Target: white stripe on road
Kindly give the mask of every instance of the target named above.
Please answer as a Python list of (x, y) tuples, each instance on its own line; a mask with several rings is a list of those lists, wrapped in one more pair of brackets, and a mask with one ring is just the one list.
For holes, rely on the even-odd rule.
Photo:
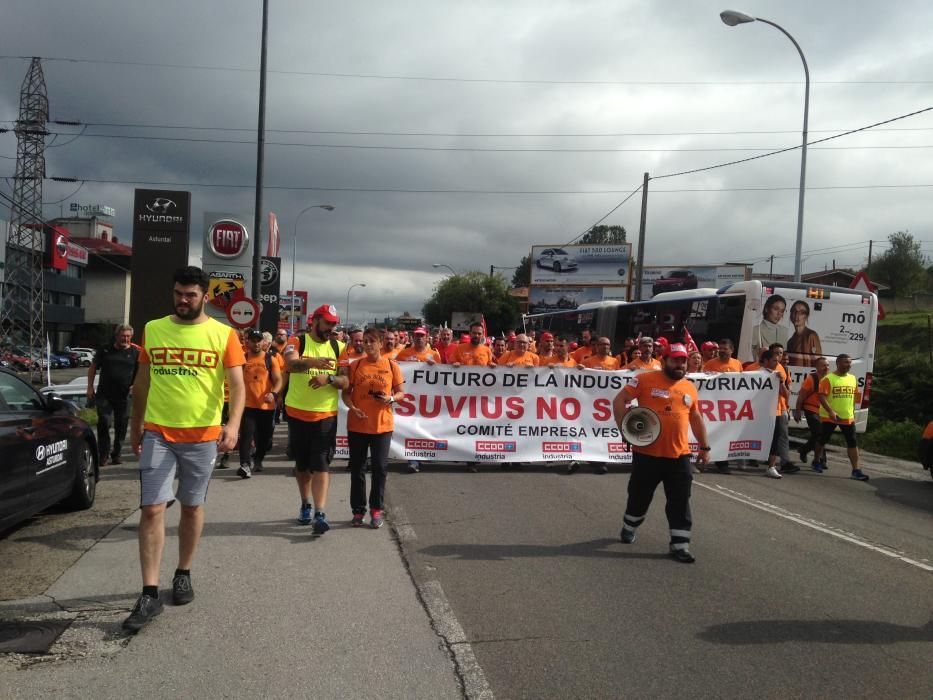
[(419, 585), (420, 592), (438, 634), (446, 640), (450, 649), (464, 685), (465, 696), (470, 700), (494, 700), (494, 696), (483, 671), (474, 654), (471, 645), (453, 611), (439, 581), (429, 580)]
[(704, 484), (694, 480), (692, 485), (697, 486), (750, 506), (823, 533), (901, 561), (926, 571), (933, 572), (933, 566), (924, 563), (905, 556), (897, 552), (871, 543), (852, 533), (843, 532), (833, 529), (829, 526), (801, 515), (790, 512), (780, 507), (718, 485), (714, 486)]

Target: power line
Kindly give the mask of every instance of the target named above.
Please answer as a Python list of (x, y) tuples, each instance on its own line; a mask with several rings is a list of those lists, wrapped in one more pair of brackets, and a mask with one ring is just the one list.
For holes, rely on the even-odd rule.
[[(670, 153), (765, 151), (762, 155), (715, 166), (710, 166), (706, 169), (745, 162), (756, 158), (779, 154), (799, 149), (800, 145), (779, 149), (755, 147), (650, 148), (512, 148), (441, 146), (405, 146), (354, 144), (328, 144), (266, 141), (264, 145), (295, 148), (406, 151), (442, 152), (535, 153), (566, 153), (570, 154), (589, 153)], [(193, 143), (213, 143), (227, 145), (256, 145), (255, 140), (209, 139), (203, 138), (113, 134), (96, 134), (82, 133), (60, 146), (68, 145), (81, 136), (88, 138)], [(817, 147), (810, 150), (905, 150), (933, 148), (933, 144), (913, 145), (872, 145)], [(660, 179), (704, 170), (700, 169), (667, 175), (656, 176), (651, 179)], [(829, 137), (812, 142), (819, 143), (854, 133), (854, 131)], [(59, 132), (48, 132), (54, 136), (66, 135)]]
[[(669, 81), (623, 80), (579, 80), (475, 78), (452, 76), (426, 76), (370, 73), (283, 70), (268, 69), (269, 74), (347, 79), (385, 80), (482, 84), (528, 85), (635, 86), (767, 85), (772, 86), (801, 85), (802, 81), (741, 81), (737, 80), (699, 81), (673, 80)], [(68, 57), (41, 57), (44, 62), (55, 62), (175, 69), (249, 73), (259, 73), (258, 69), (244, 67), (109, 60), (99, 59), (83, 59)], [(811, 84), (826, 85), (922, 85), (933, 84), (932, 80), (861, 80), (857, 81), (811, 81)], [(12, 55), (1, 55), (0, 59), (31, 59), (32, 57)]]
[[(563, 133), (498, 133), (480, 132), (474, 133), (414, 131), (410, 132), (294, 129), (276, 129), (266, 128), (268, 133), (289, 133), (323, 135), (417, 137), (476, 138), (602, 138), (627, 137), (696, 136), (751, 135), (767, 135), (800, 134), (800, 129), (786, 130), (689, 131), (653, 132)], [(55, 120), (49, 121), (57, 125), (122, 128), (184, 130), (230, 132), (253, 132), (256, 128), (173, 124), (145, 124), (102, 122), (86, 122)], [(885, 132), (932, 131), (933, 127), (893, 127), (886, 129), (876, 129)], [(832, 129), (810, 129), (809, 133), (837, 133), (850, 130), (841, 128)], [(0, 123), (15, 123), (15, 120), (0, 120)]]
[(604, 215), (566, 244), (567, 245), (571, 245), (576, 241), (583, 237), (587, 233), (602, 222), (623, 205), (643, 188), (641, 184), (624, 199), (611, 209)]

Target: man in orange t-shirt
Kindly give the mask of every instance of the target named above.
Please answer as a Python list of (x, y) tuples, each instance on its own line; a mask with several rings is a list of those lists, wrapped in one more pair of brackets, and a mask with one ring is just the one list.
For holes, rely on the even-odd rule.
[(689, 550), (692, 525), (692, 518), (689, 504), (692, 480), (691, 456), (688, 427), (699, 442), (698, 462), (708, 463), (710, 449), (705, 424), (698, 408), (698, 395), (694, 384), (685, 378), (688, 353), (684, 345), (678, 343), (670, 346), (661, 371), (639, 373), (618, 393), (613, 402), (615, 420), (619, 426), (631, 408), (630, 403), (637, 400), (638, 406), (651, 409), (660, 419), (660, 433), (656, 440), (647, 446), (633, 446), (633, 468), (628, 487), (628, 499), (620, 535), (622, 542), (628, 544), (634, 542), (637, 528), (644, 520), (657, 485), (663, 483), (667, 499), (666, 512), (670, 529), (670, 554), (680, 563), (691, 563), (696, 560)]
[(732, 357), (734, 348), (732, 341), (728, 339), (723, 339), (718, 342), (717, 357), (704, 363), (703, 368), (704, 372), (716, 372), (720, 373), (731, 372), (743, 372), (742, 362)]
[(394, 359), (401, 350), (402, 348), (398, 343), (398, 333), (393, 329), (386, 329), (385, 333), (382, 340), (383, 344), (381, 351), (381, 355)]
[(362, 344), (363, 328), (355, 326), (349, 331), (348, 341), (339, 359), (340, 366), (348, 366), (353, 362), (363, 357), (364, 355)]
[[(413, 345), (401, 350), (396, 357), (397, 362), (423, 362), (432, 365), (442, 362), (439, 352), (431, 347), (427, 343), (427, 329), (424, 327), (418, 327), (412, 332), (413, 341)], [(408, 460), (408, 473), (418, 473), (420, 470), (420, 462), (417, 460)]]
[[(819, 413), (819, 384), (829, 371), (829, 363), (825, 357), (820, 357), (815, 360), (815, 369), (804, 380), (801, 385), (796, 406), (793, 415), (795, 421), (800, 422), (802, 411), (811, 436), (799, 451), (801, 461), (806, 463), (808, 453), (813, 450), (822, 431)], [(814, 471), (821, 471), (826, 468), (824, 463), (814, 462)]]
[(366, 480), (364, 469), (369, 453), (372, 477), (368, 504), (371, 518), (371, 527), (377, 529), (383, 525), (384, 498), (388, 459), (394, 425), (393, 404), (404, 396), (402, 371), (396, 361), (380, 353), (380, 339), (377, 329), (368, 329), (363, 336), (365, 356), (351, 365), (348, 376), (349, 384), (342, 394), (342, 399), (349, 409), (347, 424), (351, 481), (350, 502), (353, 515), (351, 523), (353, 527), (362, 526), (366, 510)]
[(553, 355), (555, 339), (552, 333), (547, 331), (542, 332), (538, 340), (537, 349), (528, 348), (539, 356), (539, 365), (544, 366), (548, 364), (547, 358)]
[(491, 349), (484, 344), (485, 336), (482, 323), (475, 323), (470, 325), (470, 341), (458, 344), (449, 356), (449, 363), (456, 367), (463, 366), (494, 366)]
[(539, 356), (539, 366), (560, 367), (576, 367), (577, 363), (569, 353), (569, 342), (567, 338), (563, 336), (558, 336), (554, 341), (554, 353), (546, 358)]
[[(775, 411), (776, 416), (766, 475), (772, 478), (779, 479), (783, 477), (777, 467), (778, 462), (788, 451), (788, 405), (789, 391), (787, 387), (787, 377), (786, 372), (779, 362), (781, 356), (776, 350), (768, 349), (761, 354), (761, 362), (762, 368), (777, 375), (780, 379)], [(789, 473), (799, 472), (799, 467), (793, 465), (783, 467), (782, 471)]]
[(584, 328), (581, 335), (581, 340), (578, 348), (573, 351), (572, 355), (575, 361), (579, 364), (588, 356), (595, 353), (595, 344), (597, 339), (590, 328)]
[(653, 357), (654, 345), (653, 338), (646, 336), (639, 338), (637, 348), (638, 352), (638, 356), (624, 367), (623, 369), (640, 371), (651, 370), (660, 370), (663, 366), (658, 358)]
[(585, 358), (580, 364), (584, 367), (590, 369), (596, 369), (613, 371), (622, 369), (619, 359), (611, 354), (611, 340), (607, 337), (598, 337), (595, 347), (595, 353)]
[[(262, 348), (264, 342), (262, 333), (252, 328), (247, 334), (246, 364), (242, 367), (245, 387), (245, 407), (241, 424), (239, 442), (240, 467), (236, 473), (243, 479), (249, 479), (254, 471), (263, 472), (263, 460), (271, 442), (274, 428), (274, 416), (277, 396), (282, 389), (283, 379), (278, 359)], [(256, 451), (251, 454), (254, 441)]]
[(515, 339), (515, 349), (507, 352), (498, 359), (497, 363), (499, 366), (514, 367), (531, 367), (538, 366), (539, 362), (539, 356), (529, 350), (530, 340), (526, 334), (518, 334)]

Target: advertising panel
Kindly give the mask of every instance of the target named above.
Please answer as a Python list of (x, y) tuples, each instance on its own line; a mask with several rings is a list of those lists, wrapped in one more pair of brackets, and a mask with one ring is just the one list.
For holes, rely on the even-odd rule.
[(630, 284), (631, 243), (617, 245), (549, 246), (533, 246), (532, 250), (531, 285), (588, 286), (615, 286)]
[(260, 330), (274, 332), (278, 327), (280, 308), (280, 285), (281, 257), (263, 256), (261, 260), (261, 295), (259, 300), (261, 309), (260, 320)]
[(147, 321), (172, 313), (172, 278), (175, 270), (188, 264), (190, 213), (190, 192), (136, 189), (134, 198), (133, 221), (133, 252), (131, 263), (130, 324), (141, 330)]
[(660, 293), (705, 288), (717, 289), (728, 284), (750, 279), (750, 270), (744, 265), (726, 265), (724, 266), (645, 266), (642, 275), (642, 289), (641, 300), (645, 301)]
[(530, 287), (529, 292), (529, 302), (528, 313), (534, 314), (575, 309), (584, 303), (603, 300), (604, 290), (600, 287)]
[(234, 301), (252, 296), (252, 254), (255, 238), (242, 222), (249, 220), (247, 216), (221, 212), (206, 212), (203, 219), (202, 240), (202, 267), (211, 278), (211, 289), (215, 286), (214, 279), (224, 280), (216, 302), (213, 294), (210, 304), (206, 307), (208, 315), (226, 323), (226, 308)]
[(286, 294), (280, 295), (279, 302), (279, 315), (278, 328), (283, 328), (291, 332), (293, 328), (297, 331), (303, 330), (306, 326), (305, 319), (307, 315), (308, 293), (305, 289), (296, 291), (288, 290)]

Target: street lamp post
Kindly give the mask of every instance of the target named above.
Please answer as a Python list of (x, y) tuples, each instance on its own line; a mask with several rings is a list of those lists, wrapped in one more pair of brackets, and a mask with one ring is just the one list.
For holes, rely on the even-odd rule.
[(431, 267), (436, 268), (442, 267), (448, 269), (452, 274), (456, 276), (458, 273), (451, 266), (444, 264), (437, 263), (433, 263)]
[(346, 304), (345, 308), (346, 312), (345, 325), (349, 326), (350, 322), (350, 292), (353, 288), (358, 287), (366, 287), (366, 283), (355, 283), (348, 288), (346, 298)]
[(801, 282), (801, 259), (802, 245), (805, 189), (808, 127), (808, 117), (810, 82), (808, 65), (801, 48), (793, 36), (777, 23), (759, 17), (755, 17), (739, 12), (731, 10), (727, 10), (720, 13), (721, 20), (727, 25), (731, 26), (758, 21), (769, 25), (779, 30), (793, 43), (802, 61), (805, 74), (805, 93), (802, 138), (800, 180), (798, 200), (798, 212), (795, 255), (795, 267), (794, 278), (795, 282)]
[(297, 227), (301, 216), (308, 211), (312, 209), (319, 208), (329, 212), (335, 209), (334, 205), (324, 204), (311, 205), (302, 210), (296, 217), (293, 229), (293, 247), (292, 264), (291, 287), (291, 334), (294, 335), (296, 331), (295, 298), (295, 277), (297, 249)]

